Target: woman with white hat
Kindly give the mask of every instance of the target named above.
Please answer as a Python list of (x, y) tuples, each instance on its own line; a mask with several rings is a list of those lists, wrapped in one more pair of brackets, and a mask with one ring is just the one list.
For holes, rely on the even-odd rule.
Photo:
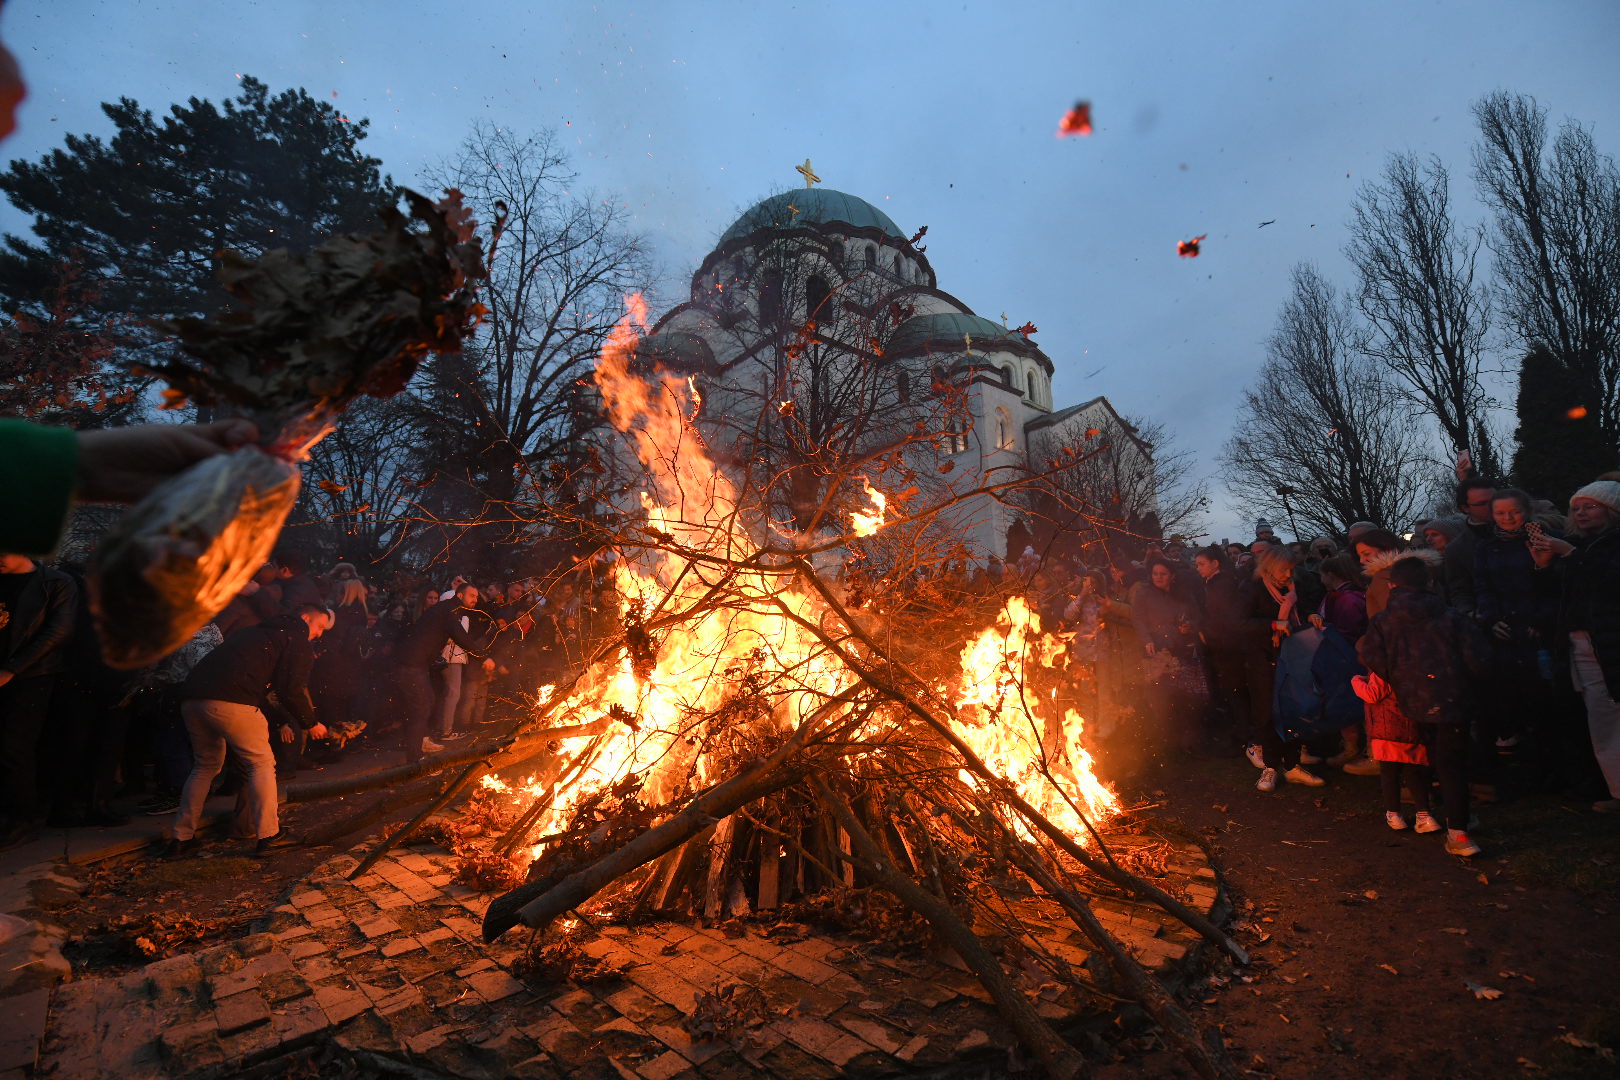
[(1542, 534), (1530, 544), (1537, 566), (1557, 574), (1560, 579), (1559, 633), (1569, 641), (1572, 677), (1585, 702), (1592, 747), (1608, 787), (1608, 797), (1593, 803), (1595, 812), (1620, 813), (1620, 482), (1602, 479), (1577, 490), (1570, 500), (1570, 519), (1578, 533), (1572, 542)]

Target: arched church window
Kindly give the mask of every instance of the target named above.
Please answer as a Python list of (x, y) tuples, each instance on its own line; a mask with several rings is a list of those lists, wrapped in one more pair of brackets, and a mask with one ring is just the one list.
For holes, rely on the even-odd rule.
[(1035, 371), (1030, 371), (1027, 378), (1028, 396), (1032, 402), (1039, 402), (1038, 383), (1038, 379)]
[(897, 389), (899, 401), (903, 404), (908, 404), (910, 401), (910, 375), (906, 370), (900, 370), (897, 375)]
[(867, 245), (864, 254), (865, 265), (868, 270), (875, 270), (877, 266), (877, 250), (875, 245)]
[(845, 247), (843, 242), (834, 240), (829, 246), (829, 259), (835, 267), (842, 269), (845, 257)]
[(782, 316), (782, 296), (784, 276), (780, 269), (770, 269), (763, 272), (760, 293), (760, 318), (762, 323), (776, 323)]
[(811, 275), (806, 281), (806, 296), (808, 317), (813, 319), (827, 315), (821, 310), (830, 293), (830, 289), (826, 280), (819, 275)]
[(1017, 383), (1014, 370), (1011, 365), (1006, 365), (1001, 369), (1003, 382), (1006, 387), (1013, 390), (1017, 390)]
[(998, 450), (1016, 450), (1016, 441), (1011, 416), (1003, 406), (996, 409), (997, 439), (996, 445)]
[(893, 271), (895, 276), (903, 279), (904, 273), (902, 256), (899, 252), (895, 252), (893, 258)]

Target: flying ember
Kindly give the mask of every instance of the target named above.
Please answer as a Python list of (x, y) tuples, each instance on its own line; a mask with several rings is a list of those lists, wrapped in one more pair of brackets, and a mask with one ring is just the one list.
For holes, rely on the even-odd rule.
[(1058, 138), (1089, 135), (1093, 132), (1091, 116), (1091, 106), (1089, 101), (1080, 100), (1061, 119), (1056, 134)]
[(1194, 258), (1199, 256), (1201, 242), (1206, 238), (1207, 234), (1202, 234), (1190, 240), (1179, 241), (1177, 245), (1177, 252), (1179, 256), (1186, 258)]

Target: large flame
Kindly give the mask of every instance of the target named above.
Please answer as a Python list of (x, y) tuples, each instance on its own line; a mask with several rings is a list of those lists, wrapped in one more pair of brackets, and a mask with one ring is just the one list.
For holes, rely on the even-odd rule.
[[(859, 681), (813, 633), (787, 613), (818, 627), (831, 615), (823, 602), (800, 585), (792, 568), (761, 556), (759, 536), (769, 531), (742, 511), (732, 481), (712, 463), (691, 425), (695, 410), (690, 382), (673, 375), (639, 375), (631, 363), (647, 317), (642, 297), (633, 295), (600, 355), (595, 378), (607, 416), (634, 451), (649, 481), (639, 496), (647, 544), (611, 565), (627, 619), (655, 622), (657, 615), (693, 610), (657, 643), (656, 658), (627, 649), (617, 662), (596, 664), (551, 713), (557, 725), (587, 724), (611, 712), (628, 721), (563, 741), (564, 768), (534, 835), (547, 835), (569, 820), (582, 795), (633, 773), (645, 774), (644, 798), (653, 805), (669, 800), (689, 777), (712, 783), (703, 717), (727, 701), (743, 678), (766, 681), (774, 711), (759, 723), (761, 741), (768, 747), (800, 724), (809, 713)], [(1099, 818), (1114, 808), (1114, 796), (1092, 775), (1077, 713), (1053, 716), (1052, 705), (1023, 692), (1023, 675), (1033, 665), (1052, 666), (1062, 651), (1062, 641), (1041, 631), (1038, 618), (1015, 598), (996, 623), (963, 651), (956, 730), (995, 770), (1015, 784), (1023, 796), (1084, 840), (1083, 826), (1070, 803)], [(852, 513), (851, 532), (863, 536), (883, 526), (888, 496), (867, 483), (872, 512)], [(726, 595), (750, 602), (703, 607), (723, 578)], [(547, 796), (548, 788), (529, 782), (511, 793), (527, 801)], [(947, 701), (949, 686), (934, 688)]]

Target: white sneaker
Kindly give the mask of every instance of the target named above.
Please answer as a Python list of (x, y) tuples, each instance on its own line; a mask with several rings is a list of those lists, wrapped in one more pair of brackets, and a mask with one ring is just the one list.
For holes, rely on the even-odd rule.
[(1418, 811), (1414, 819), (1414, 830), (1421, 835), (1440, 831), (1443, 826), (1429, 811)]
[(421, 752), (424, 754), (432, 754), (442, 752), (445, 748), (443, 745), (428, 737), (423, 737), (421, 744)]
[(1300, 757), (1300, 764), (1321, 764), (1324, 759), (1306, 750), (1302, 750)]
[(1275, 790), (1278, 782), (1278, 775), (1277, 770), (1269, 768), (1263, 768), (1260, 776), (1256, 784), (1256, 789), (1263, 792), (1270, 792)]
[(1479, 855), (1482, 849), (1462, 830), (1448, 830), (1445, 845), (1446, 852), (1450, 854), (1465, 858)]
[(1251, 743), (1246, 746), (1245, 750), (1245, 754), (1250, 763), (1258, 769), (1265, 769), (1266, 767), (1262, 748), (1257, 744)]
[(1408, 828), (1408, 824), (1399, 812), (1386, 812), (1385, 817), (1386, 823), (1391, 830), (1398, 831), (1403, 831)]
[(1297, 765), (1285, 772), (1284, 777), (1287, 782), (1313, 787), (1325, 786), (1325, 782), (1322, 778)]

